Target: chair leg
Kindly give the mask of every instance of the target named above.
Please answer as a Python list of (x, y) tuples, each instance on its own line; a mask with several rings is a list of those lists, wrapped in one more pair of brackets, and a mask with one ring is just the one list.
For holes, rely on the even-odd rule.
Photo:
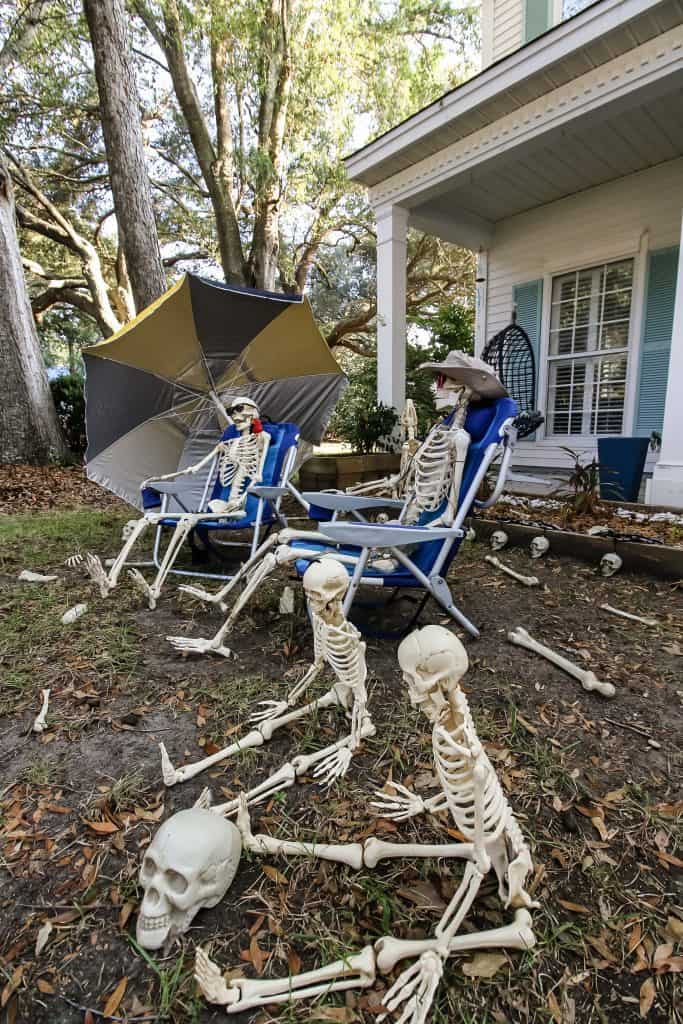
[(475, 639), (479, 638), (480, 634), (477, 628), (457, 607), (454, 603), (448, 586), (445, 580), (440, 576), (434, 576), (429, 579), (431, 594), (440, 606), (464, 629)]

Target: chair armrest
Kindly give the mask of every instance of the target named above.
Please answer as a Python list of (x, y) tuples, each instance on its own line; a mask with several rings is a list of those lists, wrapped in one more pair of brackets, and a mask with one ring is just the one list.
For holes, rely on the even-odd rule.
[(455, 539), (464, 536), (464, 531), (456, 527), (446, 528), (412, 527), (387, 524), (341, 523), (340, 522), (320, 524), (319, 532), (339, 544), (346, 544), (364, 548), (398, 547), (429, 542), (437, 540)]
[(287, 487), (283, 487), (262, 485), (252, 485), (247, 489), (247, 493), (268, 501), (273, 501), (285, 496), (290, 493)]
[(357, 511), (377, 509), (392, 509), (400, 512), (404, 506), (404, 501), (389, 498), (357, 496), (331, 492), (303, 492), (302, 496), (309, 503), (318, 507), (332, 511)]

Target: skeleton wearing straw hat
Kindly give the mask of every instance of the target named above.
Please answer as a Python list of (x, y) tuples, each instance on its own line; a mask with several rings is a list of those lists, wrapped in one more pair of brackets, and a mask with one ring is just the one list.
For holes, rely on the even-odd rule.
[(239, 519), (244, 516), (249, 487), (261, 481), (271, 436), (261, 428), (258, 408), (252, 399), (240, 396), (233, 399), (225, 412), (237, 431), (237, 436), (220, 440), (216, 446), (198, 462), (184, 469), (144, 481), (141, 488), (153, 487), (183, 476), (195, 475), (216, 460), (217, 478), (225, 492), (223, 499), (214, 499), (208, 502), (209, 513), (186, 513), (148, 512), (131, 526), (122, 548), (107, 574), (99, 557), (92, 554), (86, 555), (86, 568), (91, 578), (98, 584), (102, 597), (107, 597), (117, 584), (121, 572), (135, 544), (150, 525), (155, 526), (162, 520), (175, 519), (176, 525), (154, 582), (150, 585), (137, 569), (129, 569), (129, 576), (147, 598), (150, 608), (154, 608), (165, 580), (187, 536), (202, 519), (229, 518)]

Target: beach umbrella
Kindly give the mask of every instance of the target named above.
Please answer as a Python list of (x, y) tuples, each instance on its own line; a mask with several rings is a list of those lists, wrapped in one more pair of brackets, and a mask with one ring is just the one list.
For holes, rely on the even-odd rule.
[[(228, 285), (187, 273), (182, 279), (109, 339), (83, 350), (86, 372), (87, 476), (139, 508), (141, 480), (173, 471), (195, 462), (215, 444), (225, 424), (219, 413), (215, 398), (228, 407), (232, 396), (248, 396), (257, 403), (262, 417), (274, 422), (292, 422), (298, 425), (303, 442), (320, 442), (331, 414), (347, 382), (316, 325), (308, 300), (299, 295), (285, 295)], [(198, 480), (197, 498), (202, 489)]]

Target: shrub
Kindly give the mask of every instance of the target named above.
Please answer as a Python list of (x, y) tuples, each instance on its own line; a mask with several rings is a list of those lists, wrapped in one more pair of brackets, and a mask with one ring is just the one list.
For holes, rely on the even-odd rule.
[(75, 454), (85, 453), (86, 443), (84, 382), (82, 377), (76, 374), (68, 374), (53, 379), (50, 384), (58, 418), (69, 449)]

